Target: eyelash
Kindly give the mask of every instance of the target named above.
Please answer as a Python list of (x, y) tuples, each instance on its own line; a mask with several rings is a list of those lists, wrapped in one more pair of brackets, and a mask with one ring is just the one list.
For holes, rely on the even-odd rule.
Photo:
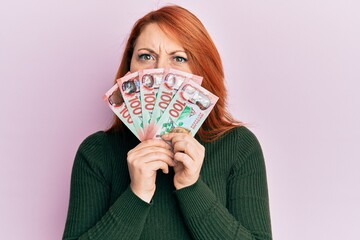
[[(154, 59), (154, 58), (151, 54), (143, 53), (138, 55), (138, 59), (142, 61), (149, 61)], [(189, 60), (187, 58), (179, 56), (174, 56), (173, 59), (175, 62), (180, 63), (185, 63)]]
[(175, 56), (173, 59), (177, 62), (179, 62), (184, 63), (188, 61), (186, 58), (179, 56)]
[(144, 54), (139, 54), (138, 57), (139, 60), (148, 61), (152, 59), (152, 56), (150, 54), (142, 53)]

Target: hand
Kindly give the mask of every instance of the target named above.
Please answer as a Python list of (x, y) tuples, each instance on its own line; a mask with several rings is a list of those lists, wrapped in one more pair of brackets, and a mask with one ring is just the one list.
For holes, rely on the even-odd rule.
[(199, 179), (200, 173), (204, 158), (205, 154), (205, 150), (204, 146), (199, 143), (195, 138), (188, 134), (184, 133), (170, 133), (162, 136), (162, 139), (166, 141), (170, 141), (172, 144), (174, 152), (174, 159), (176, 163), (174, 167), (175, 176), (174, 177), (174, 185), (176, 189), (180, 189), (191, 185), (195, 183)]
[(130, 177), (131, 181), (130, 185), (131, 189), (134, 193), (136, 195), (144, 201), (149, 203), (154, 195), (156, 186), (155, 187), (156, 174), (157, 170), (161, 169), (165, 173), (169, 172), (168, 166), (174, 166), (173, 156), (174, 155), (171, 148), (168, 144), (161, 140), (157, 140), (156, 139), (143, 141), (134, 148), (128, 152), (127, 159)]

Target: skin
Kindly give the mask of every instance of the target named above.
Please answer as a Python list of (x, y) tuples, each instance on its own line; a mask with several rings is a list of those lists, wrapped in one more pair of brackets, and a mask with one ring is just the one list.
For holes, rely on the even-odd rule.
[[(169, 167), (173, 167), (175, 173), (173, 181), (174, 185), (177, 190), (187, 187), (195, 183), (199, 178), (205, 154), (205, 148), (193, 137), (185, 133), (170, 133), (162, 136), (163, 140), (153, 139), (147, 140), (140, 143), (134, 148), (128, 152), (127, 159), (131, 181), (130, 186), (135, 195), (136, 195), (144, 201), (150, 203), (156, 189), (156, 176), (157, 170), (162, 170), (166, 175), (169, 171)], [(180, 43), (168, 37), (154, 22), (144, 27), (135, 44), (133, 55), (131, 61), (130, 71), (133, 72), (143, 69), (150, 68), (164, 68), (169, 67), (191, 73), (190, 66), (191, 62), (188, 58), (186, 52)], [(164, 140), (171, 142), (172, 146), (168, 145)]]

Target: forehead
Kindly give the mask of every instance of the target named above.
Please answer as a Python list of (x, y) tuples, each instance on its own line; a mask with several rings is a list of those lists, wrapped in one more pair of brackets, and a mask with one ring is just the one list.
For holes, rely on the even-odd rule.
[(136, 41), (135, 46), (135, 48), (139, 48), (144, 47), (156, 49), (163, 47), (179, 50), (184, 50), (184, 49), (181, 43), (165, 32), (155, 23), (150, 23), (143, 28), (139, 36)]

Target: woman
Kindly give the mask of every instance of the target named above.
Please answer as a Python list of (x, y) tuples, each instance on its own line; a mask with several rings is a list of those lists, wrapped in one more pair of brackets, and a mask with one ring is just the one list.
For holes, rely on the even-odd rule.
[[(265, 166), (261, 148), (255, 136), (246, 128), (234, 120), (226, 110), (226, 93), (222, 63), (217, 50), (203, 25), (192, 13), (178, 6), (166, 6), (156, 11), (150, 12), (136, 22), (128, 40), (116, 78), (122, 77), (129, 71), (133, 72), (142, 69), (171, 67), (205, 77), (202, 86), (219, 96), (219, 100), (199, 131), (195, 138), (185, 133), (172, 133), (162, 136), (163, 140), (147, 140), (140, 143), (126, 127), (116, 118), (111, 130), (98, 132), (88, 137), (79, 148), (73, 165), (69, 209), (63, 239), (244, 239), (271, 239), (271, 231)], [(173, 143), (171, 147), (164, 140)]]

